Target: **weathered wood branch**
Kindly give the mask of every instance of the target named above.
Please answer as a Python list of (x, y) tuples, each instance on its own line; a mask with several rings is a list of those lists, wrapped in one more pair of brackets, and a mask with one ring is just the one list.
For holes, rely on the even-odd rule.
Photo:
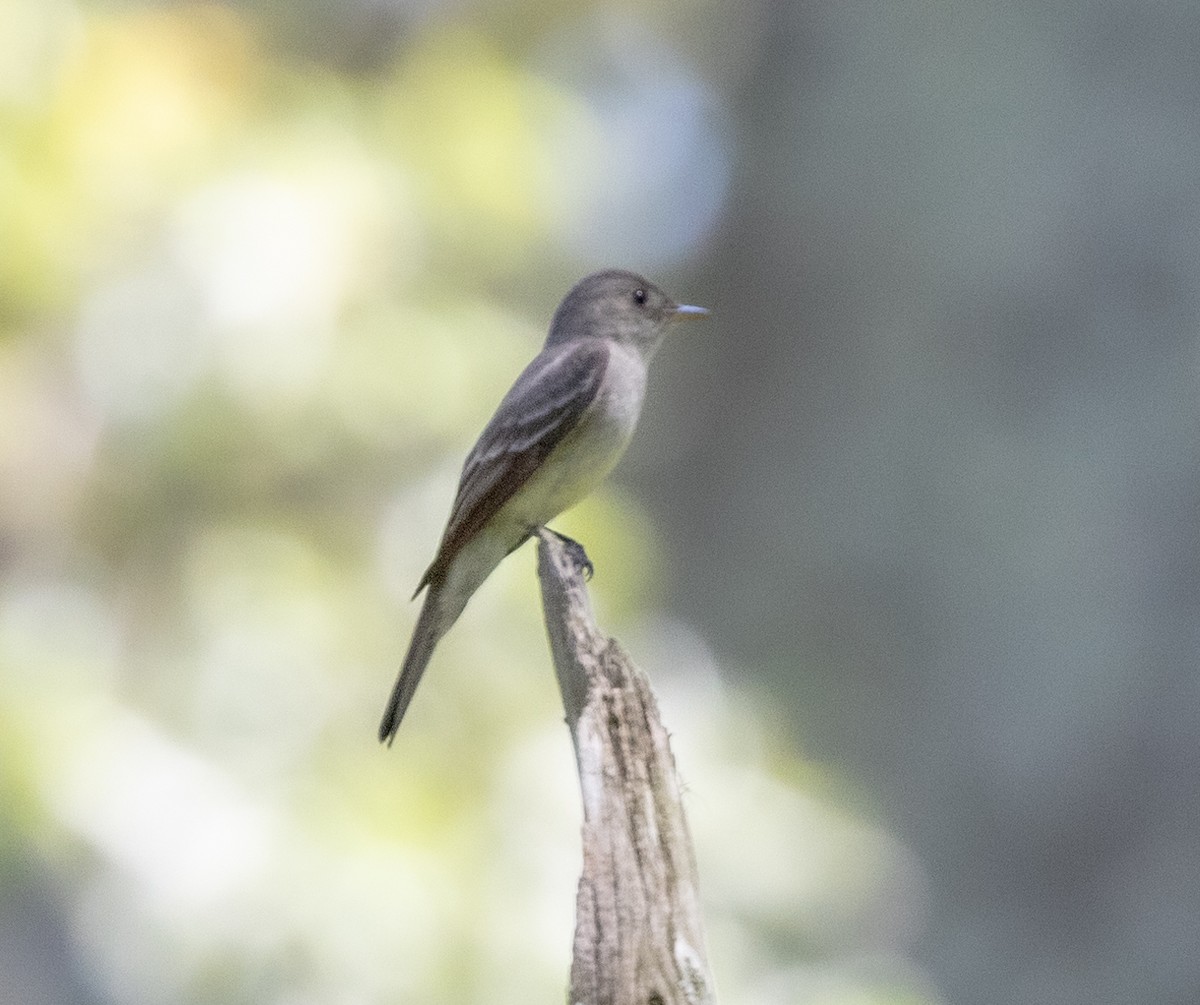
[(569, 1005), (712, 1005), (715, 996), (705, 950), (695, 863), (669, 740), (645, 675), (613, 640), (597, 629), (583, 577), (567, 545), (551, 532), (539, 532), (538, 570), (552, 654), (576, 755), (583, 800), (583, 870), (577, 894), (577, 914), (569, 997)]

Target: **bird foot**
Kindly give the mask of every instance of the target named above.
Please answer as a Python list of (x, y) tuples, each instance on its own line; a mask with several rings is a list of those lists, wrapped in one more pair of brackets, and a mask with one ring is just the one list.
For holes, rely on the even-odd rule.
[(587, 555), (583, 545), (576, 540), (549, 528), (545, 528), (552, 534), (565, 546), (568, 555), (577, 568), (583, 574), (585, 581), (590, 581), (594, 574), (594, 565)]

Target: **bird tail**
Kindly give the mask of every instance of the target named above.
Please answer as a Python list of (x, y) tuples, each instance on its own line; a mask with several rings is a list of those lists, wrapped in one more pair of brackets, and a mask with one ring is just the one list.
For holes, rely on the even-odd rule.
[(379, 740), (390, 747), (436, 645), (448, 627), (440, 623), (442, 619), (439, 615), (439, 590), (432, 586), (427, 593), (403, 664), (388, 701), (379, 729)]

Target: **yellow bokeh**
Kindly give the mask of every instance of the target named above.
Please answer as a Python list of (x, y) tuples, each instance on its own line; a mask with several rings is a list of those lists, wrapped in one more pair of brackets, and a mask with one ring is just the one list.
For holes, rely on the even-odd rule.
[(255, 64), (250, 36), (241, 20), (228, 7), (182, 7), (171, 10), (135, 11), (64, 20), (58, 34), (26, 40), (47, 50), (46, 58), (32, 62), (44, 79), (34, 100), (0, 114), (0, 285), (8, 289), (17, 307), (54, 303), (69, 293), (81, 274), (106, 258), (104, 244), (156, 205), (175, 187), (198, 176), (216, 153), (218, 136), (246, 113), (245, 96)]
[(483, 35), (458, 27), (432, 33), (399, 61), (380, 110), (384, 135), (390, 136), (399, 155), (412, 167), (424, 194), (458, 239), (477, 247), (480, 255), (521, 256), (544, 231), (549, 216), (539, 186), (539, 157), (548, 124), (575, 113), (568, 99), (489, 43)]

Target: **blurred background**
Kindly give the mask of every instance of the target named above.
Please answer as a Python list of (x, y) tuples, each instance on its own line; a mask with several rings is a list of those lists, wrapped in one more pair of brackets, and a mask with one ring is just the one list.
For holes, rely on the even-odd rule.
[(559, 1002), (566, 987), (579, 852), (577, 780), (540, 621), (531, 548), (503, 564), (441, 647), (393, 749), (379, 749), (374, 730), (417, 611), (408, 599), (438, 540), (464, 455), (575, 279), (600, 266), (630, 266), (713, 314), (663, 346), (635, 446), (604, 490), (559, 522), (595, 559), (598, 614), (655, 680), (686, 784), (720, 999), (724, 1003), (1194, 1003), (1200, 996), (1200, 474), (1200, 342), (1200, 9), (1189, 3), (887, 3), (279, 0), (219, 4), (0, 0), (0, 998), (13, 1004)]

